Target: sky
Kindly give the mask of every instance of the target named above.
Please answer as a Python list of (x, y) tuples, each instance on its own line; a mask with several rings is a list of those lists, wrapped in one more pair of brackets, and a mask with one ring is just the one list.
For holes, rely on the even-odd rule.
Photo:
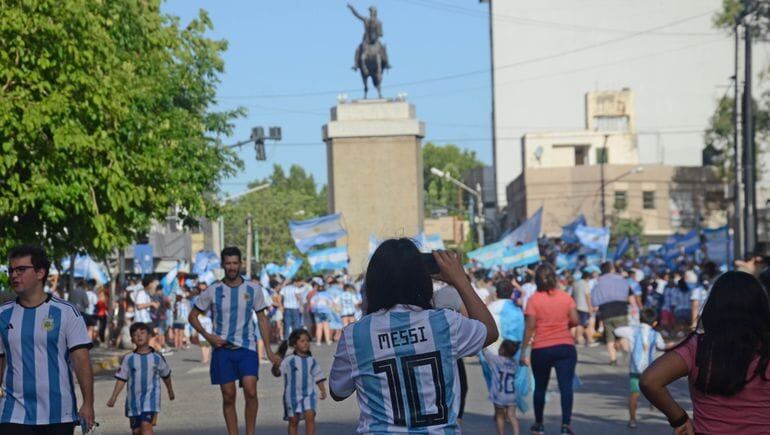
[[(235, 134), (223, 142), (231, 143), (247, 139), (253, 126), (282, 126), (283, 140), (266, 144), (267, 161), (256, 161), (253, 146), (244, 146), (239, 153), (246, 167), (239, 175), (222, 182), (222, 190), (231, 195), (246, 190), (250, 181), (267, 176), (276, 162), (286, 167), (296, 163), (313, 174), (319, 187), (327, 182), (326, 149), (321, 137), (321, 128), (329, 119), (329, 110), (336, 104), (338, 95), (346, 94), (349, 99), (362, 98), (363, 90), (359, 74), (352, 70), (355, 49), (363, 34), (363, 25), (348, 9), (345, 1), (330, 0), (228, 1), (169, 0), (164, 3), (163, 12), (179, 16), (184, 24), (196, 16), (201, 8), (207, 11), (214, 25), (209, 37), (228, 40), (229, 48), (223, 55), (225, 67), (218, 90), (218, 109), (229, 109), (241, 106), (248, 110), (248, 115), (236, 121)], [(438, 3), (407, 0), (354, 1), (350, 3), (362, 14), (368, 14), (369, 5), (377, 6), (392, 67), (383, 78), (383, 97), (392, 98), (402, 91), (416, 108), (417, 116), (426, 123), (426, 142), (453, 143), (475, 152), (483, 163), (492, 164), (490, 113), (491, 109), (489, 31), (486, 5), (473, 1), (453, 1), (479, 13), (455, 13)]]
[[(614, 0), (593, 0), (589, 2), (516, 0), (522, 3), (509, 7), (503, 21), (518, 34), (512, 47), (528, 65), (514, 70), (515, 86), (508, 86), (521, 102), (512, 115), (510, 136), (518, 136), (526, 132), (582, 128), (582, 94), (592, 86), (613, 89), (632, 84), (638, 103), (639, 130), (658, 131), (686, 125), (689, 137), (677, 132), (640, 137), (644, 163), (655, 163), (667, 151), (666, 164), (697, 164), (702, 138), (701, 133), (718, 98), (726, 92), (732, 65), (731, 36), (711, 27), (711, 17), (702, 14), (720, 6), (720, 0), (691, 0), (673, 5), (665, 0), (631, 0), (637, 11), (620, 21), (609, 9), (623, 15), (623, 7)], [(224, 192), (231, 195), (244, 191), (250, 181), (268, 176), (274, 164), (298, 164), (313, 174), (319, 187), (327, 182), (326, 149), (320, 135), (340, 94), (355, 99), (364, 96), (360, 76), (351, 69), (355, 50), (363, 35), (363, 24), (352, 15), (343, 0), (166, 0), (163, 11), (180, 17), (183, 24), (196, 17), (200, 8), (208, 12), (213, 22), (212, 38), (228, 40), (229, 48), (223, 55), (226, 67), (218, 89), (218, 109), (247, 108), (248, 116), (235, 121), (235, 134), (223, 142), (232, 143), (249, 138), (252, 126), (282, 126), (283, 140), (266, 144), (267, 161), (256, 161), (252, 145), (239, 150), (246, 169), (221, 184)], [(392, 68), (384, 76), (383, 95), (390, 99), (404, 92), (427, 128), (425, 140), (440, 144), (452, 143), (474, 152), (483, 163), (492, 165), (490, 51), (488, 5), (475, 0), (350, 0), (361, 14), (367, 14), (369, 5), (377, 5)], [(700, 19), (662, 29), (675, 35), (632, 34), (697, 13)], [(755, 74), (768, 67), (768, 44), (755, 44)], [(658, 83), (668, 77), (677, 79), (676, 93), (666, 92), (662, 100)], [(570, 56), (557, 55), (575, 45), (581, 47), (595, 45)], [(621, 35), (622, 43), (604, 45), (601, 41)], [(690, 143), (687, 149), (675, 141)], [(543, 56), (545, 61), (528, 62)]]

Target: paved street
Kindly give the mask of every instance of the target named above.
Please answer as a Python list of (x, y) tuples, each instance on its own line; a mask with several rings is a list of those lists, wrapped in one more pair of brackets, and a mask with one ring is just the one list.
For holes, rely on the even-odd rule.
[[(609, 367), (604, 364), (604, 354), (601, 347), (588, 349), (580, 348), (578, 372), (583, 385), (576, 391), (573, 428), (577, 434), (670, 434), (671, 430), (659, 412), (650, 410), (647, 403), (642, 399), (639, 414), (639, 426), (636, 430), (626, 429), (627, 414), (626, 407), (628, 379), (625, 367)], [(162, 434), (224, 434), (224, 423), (221, 415), (219, 390), (209, 384), (208, 367), (198, 363), (199, 354), (197, 347), (168, 357), (177, 396), (175, 402), (169, 402), (164, 389), (162, 403), (163, 410), (160, 416), (156, 432)], [(467, 363), (470, 388), (463, 431), (469, 434), (494, 433), (491, 405), (487, 401), (480, 366), (476, 360), (468, 358)], [(257, 426), (259, 434), (281, 434), (286, 432), (286, 426), (282, 420), (281, 396), (283, 387), (280, 379), (271, 377), (263, 364), (260, 371), (259, 394), (260, 405)], [(318, 433), (338, 435), (353, 433), (358, 414), (355, 397), (337, 404), (329, 399), (320, 403), (318, 414)], [(123, 415), (123, 394), (115, 408), (109, 409), (104, 405), (114, 386), (112, 374), (106, 373), (96, 377), (96, 415), (104, 435), (128, 433), (128, 421)], [(546, 433), (558, 433), (560, 418), (558, 394), (554, 377), (550, 385), (552, 392), (546, 408)], [(328, 372), (334, 347), (330, 346), (314, 347), (312, 349), (324, 369)], [(674, 388), (676, 398), (687, 398), (686, 385), (680, 381)], [(534, 418), (530, 411), (520, 419), (524, 435)], [(239, 417), (242, 418), (242, 397), (238, 397)]]

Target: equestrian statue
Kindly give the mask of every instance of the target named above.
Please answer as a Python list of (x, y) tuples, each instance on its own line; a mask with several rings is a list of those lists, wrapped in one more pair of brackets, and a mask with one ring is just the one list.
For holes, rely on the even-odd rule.
[(373, 5), (369, 9), (371, 15), (367, 18), (358, 13), (352, 5), (348, 4), (348, 7), (356, 18), (360, 19), (364, 25), (364, 34), (361, 42), (356, 50), (353, 70), (359, 70), (364, 84), (364, 98), (367, 98), (368, 88), (368, 78), (371, 78), (374, 85), (378, 92), (378, 97), (382, 99), (381, 88), (382, 77), (385, 69), (389, 69), (390, 66), (385, 45), (380, 42), (380, 38), (383, 36), (382, 23), (377, 18), (377, 9)]

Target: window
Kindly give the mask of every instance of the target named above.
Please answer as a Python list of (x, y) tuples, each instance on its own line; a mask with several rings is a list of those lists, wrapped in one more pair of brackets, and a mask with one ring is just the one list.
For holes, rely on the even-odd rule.
[(644, 191), (643, 194), (643, 209), (655, 209), (655, 192), (653, 191)]
[(614, 208), (619, 210), (623, 210), (626, 208), (627, 204), (627, 200), (626, 191), (615, 191), (614, 194)]
[(575, 165), (577, 166), (588, 165), (588, 148), (584, 146), (575, 146), (574, 149), (574, 157)]
[(624, 133), (629, 131), (629, 116), (596, 116), (594, 119), (595, 131), (620, 132)]
[(596, 148), (596, 160), (598, 164), (602, 164), (603, 163), (605, 164), (609, 162), (608, 155), (608, 151), (609, 151), (606, 147)]

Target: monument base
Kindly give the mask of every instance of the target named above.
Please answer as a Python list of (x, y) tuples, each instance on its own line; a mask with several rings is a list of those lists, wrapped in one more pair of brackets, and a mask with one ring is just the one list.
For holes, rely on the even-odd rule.
[(422, 230), (424, 217), (423, 172), (421, 141), (425, 134), (424, 123), (416, 119), (414, 106), (405, 101), (377, 99), (342, 102), (331, 109), (331, 121), (323, 127), (323, 138), (327, 145), (329, 212), (342, 213), (348, 236), (337, 244), (347, 244), (350, 258), (350, 272), (355, 275), (364, 271), (369, 255), (369, 236), (374, 236), (379, 240), (395, 237), (414, 237)]

